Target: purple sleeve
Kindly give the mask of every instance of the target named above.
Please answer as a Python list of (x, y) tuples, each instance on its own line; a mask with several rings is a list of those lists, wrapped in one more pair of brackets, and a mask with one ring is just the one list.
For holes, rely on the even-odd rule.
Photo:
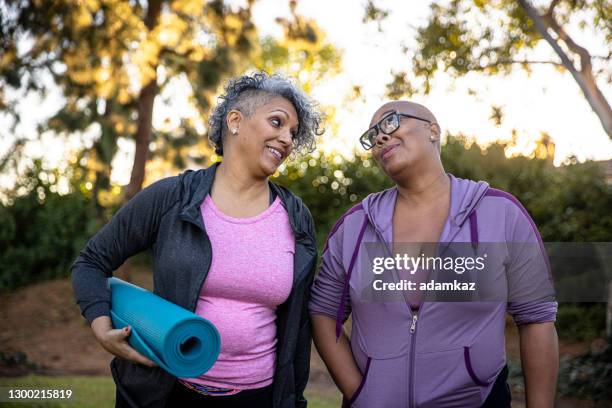
[(507, 216), (511, 226), (508, 239), (509, 243), (510, 259), (507, 272), (509, 289), (509, 300), (507, 309), (517, 325), (534, 323), (552, 322), (556, 321), (557, 307), (549, 261), (540, 235), (535, 224), (527, 212), (518, 200), (514, 199), (514, 210)]
[[(322, 262), (312, 288), (311, 296), (309, 304), (309, 312), (312, 314), (322, 314), (330, 317), (336, 319), (342, 296), (345, 283), (346, 273), (345, 269), (342, 263), (342, 247), (343, 225), (333, 227), (322, 256)], [(347, 298), (344, 307), (344, 311), (343, 322), (347, 319), (350, 314), (350, 302)]]
[(511, 314), (516, 325), (520, 325), (533, 323), (556, 322), (557, 306), (557, 302), (553, 301), (547, 302), (519, 302), (509, 303), (508, 308), (509, 313)]

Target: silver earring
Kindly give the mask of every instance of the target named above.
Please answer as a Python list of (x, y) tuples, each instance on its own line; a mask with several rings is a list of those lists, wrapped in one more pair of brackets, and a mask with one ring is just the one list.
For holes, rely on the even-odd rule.
[(436, 141), (436, 138), (434, 136), (430, 136), (430, 141), (432, 142)]
[(232, 135), (236, 135), (238, 132), (239, 131), (235, 128), (232, 128), (231, 131)]

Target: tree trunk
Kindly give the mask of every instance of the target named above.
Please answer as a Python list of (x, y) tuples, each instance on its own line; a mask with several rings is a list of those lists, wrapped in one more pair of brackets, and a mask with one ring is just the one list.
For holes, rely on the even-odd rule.
[[(612, 140), (612, 109), (601, 91), (598, 87), (592, 72), (591, 57), (587, 50), (575, 43), (571, 37), (559, 26), (554, 17), (554, 6), (557, 2), (553, 2), (546, 15), (541, 16), (535, 8), (531, 6), (528, 0), (518, 0), (520, 4), (534, 23), (536, 28), (540, 34), (550, 45), (560, 58), (563, 65), (571, 74), (579, 86), (592, 109), (598, 117), (604, 129)], [(574, 63), (561, 47), (557, 40), (552, 37), (548, 30), (550, 29), (555, 32), (558, 40), (563, 41), (570, 50), (579, 56), (580, 60), (580, 69), (579, 71)]]
[[(125, 190), (124, 202), (128, 201), (141, 190), (145, 175), (146, 164), (149, 152), (149, 146), (152, 129), (152, 117), (154, 102), (159, 90), (157, 84), (157, 77), (155, 76), (152, 80), (141, 89), (138, 102), (138, 115), (137, 130), (135, 138), (135, 154), (134, 161), (131, 173), (130, 181)], [(149, 0), (148, 5), (147, 14), (145, 18), (145, 24), (150, 32), (157, 25), (161, 9), (161, 0)], [(117, 276), (128, 282), (132, 281), (131, 266), (130, 259), (127, 259), (119, 268), (116, 272)], [(156, 70), (157, 66), (152, 69)]]
[(138, 103), (138, 115), (137, 130), (135, 140), (135, 154), (130, 181), (126, 189), (125, 196), (125, 201), (128, 201), (141, 190), (144, 181), (146, 164), (149, 152), (149, 146), (152, 129), (152, 116), (154, 101), (158, 91), (155, 78), (141, 90)]
[(607, 303), (606, 324), (606, 337), (608, 341), (612, 340), (612, 279), (608, 284), (608, 296)]
[[(125, 198), (126, 202), (141, 190), (144, 180), (146, 163), (149, 151), (149, 145), (152, 128), (152, 117), (154, 102), (158, 92), (157, 79), (156, 74), (153, 79), (141, 89), (138, 102), (138, 115), (137, 130), (135, 140), (135, 156), (129, 184), (126, 189)], [(148, 4), (147, 14), (145, 18), (145, 24), (148, 30), (152, 31), (158, 23), (161, 7), (161, 0), (150, 0)], [(157, 66), (153, 66), (153, 70), (156, 71)]]
[[(551, 46), (560, 58), (565, 68), (568, 69), (580, 87), (592, 109), (598, 116), (606, 133), (612, 140), (612, 109), (597, 85), (592, 72), (591, 57), (588, 51), (576, 43), (563, 29), (556, 21), (554, 15), (554, 9), (558, 2), (553, 0), (546, 14), (542, 16), (529, 4), (528, 0), (519, 0), (519, 2), (533, 22), (536, 28), (542, 36)], [(606, 335), (608, 340), (612, 339), (612, 279), (608, 286), (608, 291), (606, 321)], [(549, 29), (555, 32), (558, 39), (564, 42), (569, 49), (580, 57), (580, 70), (577, 69), (574, 63), (564, 51), (556, 40), (549, 33)], [(610, 272), (606, 268), (607, 277), (611, 279)], [(604, 263), (606, 259), (604, 255)]]

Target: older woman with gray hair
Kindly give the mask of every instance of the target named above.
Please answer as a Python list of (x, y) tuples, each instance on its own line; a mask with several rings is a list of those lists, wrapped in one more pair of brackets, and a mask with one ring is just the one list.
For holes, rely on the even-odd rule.
[[(110, 367), (117, 387), (116, 407), (132, 407), (305, 407), (303, 392), (308, 379), (311, 336), (306, 306), (317, 257), (313, 220), (307, 207), (289, 191), (268, 180), (293, 151), (309, 151), (314, 147), (314, 137), (320, 133), (321, 116), (314, 103), (289, 80), (281, 76), (257, 73), (230, 80), (210, 117), (209, 138), (222, 161), (206, 169), (186, 172), (157, 182), (142, 191), (120, 209), (110, 222), (89, 241), (72, 267), (73, 288), (83, 315), (91, 325), (95, 338), (106, 350), (115, 355)], [(133, 349), (127, 342), (131, 329), (114, 330), (109, 316), (110, 296), (105, 281), (127, 258), (146, 249), (152, 249), (155, 293), (211, 321), (221, 334), (221, 350), (218, 360), (208, 372), (197, 378), (176, 378)]]

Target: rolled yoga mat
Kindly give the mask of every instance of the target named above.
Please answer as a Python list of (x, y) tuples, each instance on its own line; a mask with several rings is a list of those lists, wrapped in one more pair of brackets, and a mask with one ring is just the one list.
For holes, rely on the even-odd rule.
[(211, 322), (144, 289), (116, 278), (109, 278), (108, 282), (111, 292), (111, 318), (115, 328), (120, 329), (129, 325), (132, 329), (128, 341), (132, 347), (153, 361), (168, 372), (177, 377), (197, 377), (209, 370), (217, 359), (220, 351), (220, 334)]

